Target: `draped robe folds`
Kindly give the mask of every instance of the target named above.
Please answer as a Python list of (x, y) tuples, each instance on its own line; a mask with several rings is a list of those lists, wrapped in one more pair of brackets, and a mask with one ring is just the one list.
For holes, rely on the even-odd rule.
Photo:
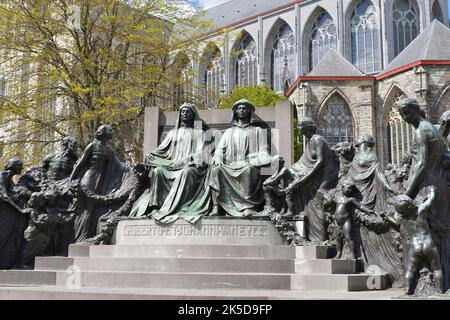
[(233, 127), (227, 129), (216, 147), (215, 156), (215, 164), (212, 170), (210, 186), (218, 193), (217, 200), (218, 204), (231, 216), (242, 217), (251, 214), (255, 214), (262, 210), (265, 200), (262, 186), (263, 180), (261, 173), (261, 167), (265, 166), (270, 164), (270, 147), (268, 132), (263, 128), (256, 126), (252, 123), (242, 126), (234, 123)]
[(181, 218), (193, 224), (203, 216), (208, 214), (212, 207), (212, 200), (208, 183), (209, 171), (203, 160), (203, 152), (206, 145), (205, 140), (206, 135), (202, 129), (186, 127), (181, 127), (177, 124), (177, 128), (171, 130), (157, 149), (151, 152), (151, 157), (147, 157), (146, 163), (153, 167), (151, 174), (151, 185), (135, 203), (130, 214), (131, 217), (144, 217), (149, 210), (151, 218), (162, 223), (171, 223)]
[[(18, 212), (9, 204), (0, 200), (0, 269), (9, 269), (20, 266), (22, 253), (25, 242), (23, 235), (24, 231), (26, 228), (28, 218), (22, 215)], [(16, 204), (18, 199), (14, 195), (14, 187), (13, 183), (7, 181), (6, 172), (0, 172), (0, 187)]]
[[(386, 212), (390, 212), (394, 209), (388, 203), (389, 198), (393, 196), (386, 188), (381, 179), (386, 181), (377, 158), (373, 151), (369, 151), (362, 153), (358, 153), (351, 164), (348, 175), (362, 195), (362, 199), (361, 204), (377, 213)], [(360, 228), (362, 258), (366, 267), (373, 265), (377, 265), (391, 275), (394, 287), (402, 287), (404, 282), (403, 275), (403, 268), (399, 250), (396, 238), (399, 237), (398, 232), (392, 228), (380, 234), (374, 230), (371, 230), (362, 224)]]
[[(306, 216), (308, 220), (308, 239), (311, 241), (325, 241), (327, 237), (327, 232), (325, 222), (325, 215), (319, 190), (324, 193), (329, 190), (333, 189), (337, 185), (339, 167), (338, 160), (333, 152), (324, 138), (318, 135), (314, 135), (311, 139), (315, 139), (315, 144), (322, 144), (323, 162), (321, 167), (307, 182), (300, 185), (298, 190), (295, 194), (294, 199), (296, 199), (296, 211)], [(299, 176), (306, 176), (312, 171), (318, 160), (316, 152), (312, 147), (312, 143), (308, 143), (305, 148), (300, 160), (293, 165), (291, 169)]]
[(427, 153), (425, 161), (425, 171), (413, 197), (414, 198), (423, 189), (434, 184), (436, 188), (436, 194), (434, 203), (431, 208), (428, 218), (433, 239), (439, 250), (442, 270), (444, 277), (444, 284), (445, 290), (450, 289), (450, 225), (449, 202), (449, 193), (446, 174), (442, 165), (446, 148), (446, 144), (440, 132), (432, 124), (427, 121), (422, 121), (416, 131), (415, 138), (417, 146), (417, 153), (412, 153), (412, 162), (407, 185), (411, 184), (411, 179), (416, 175), (416, 171), (418, 167), (418, 154), (424, 146), (417, 144), (417, 137), (420, 131), (426, 128), (431, 131), (431, 135), (428, 139), (427, 144)]
[[(80, 168), (80, 170), (75, 178), (80, 178), (80, 184), (83, 189), (91, 192), (97, 195), (109, 195), (120, 194), (123, 181), (126, 180), (130, 173), (129, 168), (118, 160), (113, 151), (109, 145), (105, 145), (106, 152), (92, 151), (84, 166)], [(80, 242), (96, 235), (99, 218), (106, 213), (109, 209), (103, 205), (92, 202), (94, 201), (86, 200), (81, 214), (77, 216), (74, 222), (75, 234), (75, 241)]]

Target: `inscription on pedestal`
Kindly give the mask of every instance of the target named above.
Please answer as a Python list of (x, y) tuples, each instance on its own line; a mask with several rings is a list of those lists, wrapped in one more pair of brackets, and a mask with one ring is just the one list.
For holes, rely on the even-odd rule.
[(144, 237), (148, 236), (153, 237), (179, 236), (214, 237), (227, 237), (231, 236), (248, 237), (266, 237), (268, 234), (268, 226), (236, 225), (218, 225), (207, 225), (200, 228), (196, 228), (193, 226), (175, 226), (171, 228), (159, 226), (139, 225), (135, 225), (125, 226), (123, 229), (123, 233), (124, 237)]
[(270, 221), (257, 220), (229, 219), (204, 219), (195, 225), (193, 225), (185, 221), (180, 221), (168, 226), (159, 225), (151, 220), (125, 220), (120, 222), (114, 236), (115, 244), (236, 244), (259, 245), (264, 244), (271, 245), (284, 243), (273, 225)]

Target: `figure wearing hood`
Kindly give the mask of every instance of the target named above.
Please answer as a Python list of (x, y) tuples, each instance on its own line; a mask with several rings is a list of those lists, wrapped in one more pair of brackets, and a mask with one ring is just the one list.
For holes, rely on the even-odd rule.
[(179, 109), (179, 116), (175, 128), (170, 131), (160, 145), (146, 156), (145, 163), (152, 168), (150, 175), (151, 187), (136, 201), (130, 214), (133, 217), (141, 217), (149, 214), (153, 219), (162, 223), (170, 223), (181, 218), (193, 223), (197, 221), (200, 217), (207, 214), (212, 209), (212, 202), (207, 181), (208, 169), (203, 157), (206, 146), (205, 124), (201, 120), (195, 107), (190, 104), (183, 104)]
[(257, 119), (255, 115), (255, 108), (247, 99), (236, 102), (232, 110), (232, 127), (226, 130), (216, 147), (210, 185), (215, 192), (216, 203), (212, 215), (218, 215), (221, 207), (228, 215), (241, 217), (255, 215), (262, 210), (264, 205), (263, 178), (261, 174), (261, 167), (271, 164), (269, 130), (257, 126)]

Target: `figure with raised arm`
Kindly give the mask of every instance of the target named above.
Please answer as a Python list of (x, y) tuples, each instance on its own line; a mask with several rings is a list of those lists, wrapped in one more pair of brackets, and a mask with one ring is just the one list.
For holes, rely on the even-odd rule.
[(419, 272), (425, 262), (430, 266), (436, 286), (441, 294), (444, 292), (443, 283), (443, 275), (440, 260), (440, 255), (432, 237), (428, 220), (428, 215), (433, 204), (436, 198), (436, 188), (430, 185), (427, 189), (429, 194), (428, 199), (419, 205), (415, 205), (413, 200), (407, 195), (400, 195), (394, 198), (394, 202), (395, 212), (393, 216), (382, 214), (384, 218), (394, 224), (400, 225), (403, 238), (404, 246), (408, 248), (407, 257), (405, 268), (406, 294), (410, 296), (414, 294), (417, 283)]
[(350, 251), (350, 259), (356, 259), (355, 250), (355, 242), (352, 233), (354, 227), (355, 209), (358, 209), (367, 214), (374, 214), (374, 212), (362, 205), (355, 197), (356, 186), (351, 182), (346, 180), (341, 183), (341, 193), (333, 198), (327, 196), (329, 195), (324, 193), (324, 203), (326, 207), (330, 202), (334, 202), (336, 207), (333, 215), (335, 224), (337, 228), (335, 233), (335, 237), (337, 253), (335, 259), (340, 259), (342, 256), (344, 241), (347, 243)]

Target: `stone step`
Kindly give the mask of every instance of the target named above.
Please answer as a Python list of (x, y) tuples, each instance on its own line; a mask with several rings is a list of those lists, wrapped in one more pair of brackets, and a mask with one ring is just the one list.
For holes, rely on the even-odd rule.
[(76, 273), (57, 272), (57, 278), (56, 285), (61, 286), (71, 285), (79, 283), (83, 287), (131, 288), (163, 288), (208, 289), (264, 289), (273, 290), (278, 289), (285, 290), (289, 290), (291, 286), (291, 274), (257, 273), (204, 273), (200, 272), (182, 273), (152, 272), (135, 272), (88, 271)]
[(104, 258), (82, 257), (72, 257), (68, 258), (60, 257), (36, 257), (35, 270), (67, 270), (70, 266), (75, 265), (83, 271), (119, 271), (142, 272), (210, 272), (231, 273), (235, 272), (242, 273), (250, 272), (255, 273), (294, 273), (294, 260), (280, 259), (240, 258), (176, 258), (172, 257), (166, 258)]
[(376, 275), (362, 273), (358, 274), (297, 274), (292, 276), (291, 290), (297, 290), (301, 291), (305, 290), (328, 291), (360, 291), (385, 290), (388, 286), (388, 276), (385, 274)]
[[(82, 286), (88, 287), (129, 288), (169, 288), (202, 289), (255, 289), (278, 290), (293, 290), (340, 291), (364, 291), (374, 289), (382, 290), (387, 287), (387, 275), (356, 274), (352, 275), (328, 274), (287, 274), (261, 273), (257, 274), (251, 273), (202, 273), (198, 272), (184, 273), (149, 272), (102, 272), (86, 271), (76, 275), (63, 272), (57, 272), (57, 286), (64, 286), (70, 283), (78, 283)], [(79, 280), (74, 280), (77, 276)]]
[(261, 300), (314, 299), (351, 300), (355, 299), (362, 300), (388, 300), (403, 295), (403, 290), (370, 291), (362, 292), (340, 292), (312, 291), (270, 290), (244, 290), (222, 289), (205, 289), (201, 290), (193, 289), (179, 289), (117, 288), (85, 287), (77, 289), (68, 289), (67, 287), (51, 286), (45, 286), (43, 287), (0, 287), (0, 300), (189, 300), (193, 299), (198, 300)]
[(295, 259), (295, 248), (291, 246), (251, 246), (229, 245), (136, 245), (113, 245), (89, 246), (71, 245), (69, 248), (69, 257), (108, 257), (127, 258), (180, 257), (234, 257), (239, 258), (243, 257), (254, 258)]
[(311, 259), (307, 260), (295, 260), (295, 273), (302, 274), (313, 274), (317, 273), (334, 274), (353, 274), (359, 271), (363, 271), (362, 265), (355, 260), (342, 260), (320, 259)]
[(0, 270), (0, 285), (56, 285), (56, 273), (51, 271), (22, 270)]
[(281, 245), (271, 246), (235, 245), (137, 245), (111, 245), (91, 246), (69, 245), (69, 257), (110, 257), (125, 258), (180, 257), (206, 257), (211, 258), (215, 257), (256, 258), (281, 259), (326, 259), (332, 257), (332, 248), (324, 246), (314, 246), (298, 247)]
[(355, 274), (351, 275), (329, 274), (293, 274), (271, 273), (220, 273), (192, 272), (188, 273), (144, 272), (81, 271), (74, 268), (73, 272), (51, 271), (12, 270), (0, 272), (0, 285), (7, 286), (39, 286), (48, 285), (64, 286), (69, 288), (74, 287), (135, 288), (167, 288), (190, 289), (263, 289), (267, 290), (330, 291), (363, 291), (375, 289), (381, 290), (387, 288), (387, 275)]

